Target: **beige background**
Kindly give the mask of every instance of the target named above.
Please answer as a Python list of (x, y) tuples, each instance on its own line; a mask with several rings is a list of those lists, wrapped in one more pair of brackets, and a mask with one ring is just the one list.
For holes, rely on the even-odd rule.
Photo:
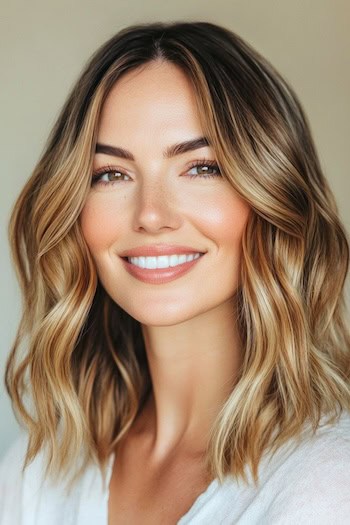
[[(222, 24), (237, 32), (269, 59), (294, 87), (308, 115), (322, 164), (337, 198), (341, 216), (349, 232), (350, 214), (348, 203), (350, 185), (348, 165), (349, 161), (350, 111), (349, 103), (350, 85), (349, 53), (350, 47), (350, 3), (346, 0), (219, 0), (211, 1), (179, 0), (172, 2), (157, 0), (62, 0), (53, 2), (48, 0), (6, 0), (0, 7), (1, 134), (0, 251), (1, 262), (0, 283), (1, 335), (0, 372), (3, 377), (4, 361), (14, 337), (20, 313), (20, 296), (10, 261), (6, 230), (10, 208), (37, 160), (54, 119), (82, 65), (99, 45), (124, 26), (140, 22), (178, 20), (203, 20)], [(19, 432), (19, 427), (12, 413), (9, 400), (2, 382), (0, 388), (0, 457)]]

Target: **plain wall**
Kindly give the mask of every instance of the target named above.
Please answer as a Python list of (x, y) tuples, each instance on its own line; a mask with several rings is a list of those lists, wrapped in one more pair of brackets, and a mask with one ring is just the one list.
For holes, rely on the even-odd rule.
[[(350, 45), (349, 17), (350, 3), (345, 0), (219, 0), (211, 1), (179, 0), (175, 2), (131, 0), (61, 0), (56, 2), (7, 0), (0, 8), (1, 122), (1, 190), (0, 194), (1, 290), (0, 298), (1, 322), (0, 373), (3, 378), (5, 360), (14, 339), (20, 316), (20, 296), (9, 254), (6, 229), (10, 211), (15, 199), (38, 159), (51, 126), (73, 82), (91, 53), (101, 44), (120, 29), (134, 23), (171, 20), (208, 21), (224, 25), (242, 36), (276, 66), (294, 88), (300, 99), (308, 116), (323, 167), (337, 199), (341, 217), (350, 231), (350, 213), (348, 202), (350, 183), (348, 172), (349, 159), (350, 113), (349, 103), (350, 83), (349, 53)], [(0, 457), (19, 432), (19, 426), (12, 413), (10, 402), (2, 381), (0, 388)]]

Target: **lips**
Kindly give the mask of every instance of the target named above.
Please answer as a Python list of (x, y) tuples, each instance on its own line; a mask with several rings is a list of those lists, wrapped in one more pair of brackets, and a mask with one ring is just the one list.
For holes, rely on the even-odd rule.
[(154, 284), (164, 284), (174, 280), (184, 275), (197, 265), (198, 265), (203, 256), (203, 255), (198, 258), (173, 267), (152, 269), (141, 268), (129, 262), (127, 258), (122, 258), (123, 264), (128, 273), (137, 279), (145, 283)]
[(144, 256), (152, 256), (189, 254), (202, 253), (200, 254), (206, 253), (199, 249), (187, 246), (181, 245), (159, 244), (154, 244), (152, 245), (145, 245), (129, 249), (119, 254), (121, 258)]

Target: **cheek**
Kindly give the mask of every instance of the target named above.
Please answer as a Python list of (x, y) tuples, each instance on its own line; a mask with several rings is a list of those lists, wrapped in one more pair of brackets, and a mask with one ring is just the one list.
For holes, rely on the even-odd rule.
[(121, 234), (121, 226), (116, 219), (116, 208), (112, 206), (105, 203), (107, 202), (100, 202), (96, 199), (92, 199), (87, 201), (81, 213), (80, 222), (83, 235), (93, 256), (97, 256), (101, 251), (106, 249), (118, 236), (119, 230)]
[(217, 294), (218, 299), (225, 300), (231, 297), (235, 292), (240, 284), (240, 273), (242, 253), (242, 237), (247, 224), (251, 209), (249, 205), (242, 200), (236, 195), (225, 194), (212, 208), (207, 207), (205, 212), (207, 229), (206, 234), (216, 244), (217, 257), (214, 261), (214, 266), (213, 277), (208, 283), (208, 287), (211, 283), (213, 293)]
[(242, 237), (250, 212), (250, 207), (241, 199), (235, 194), (232, 195), (230, 191), (225, 193), (212, 200), (211, 202), (207, 202), (205, 206), (201, 205), (201, 213), (197, 215), (199, 216), (208, 236), (212, 238), (217, 244), (219, 248), (233, 248), (237, 249), (241, 242)]

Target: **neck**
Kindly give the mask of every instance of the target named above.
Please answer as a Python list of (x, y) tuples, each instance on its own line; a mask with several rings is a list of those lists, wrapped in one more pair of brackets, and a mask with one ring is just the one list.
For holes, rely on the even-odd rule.
[(168, 455), (178, 446), (204, 450), (208, 441), (211, 427), (221, 408), (234, 386), (242, 359), (240, 342), (233, 299), (213, 309), (183, 323), (171, 326), (142, 326), (152, 383), (152, 392), (144, 408), (141, 420), (142, 430), (149, 436), (151, 455), (155, 460), (160, 460)]

